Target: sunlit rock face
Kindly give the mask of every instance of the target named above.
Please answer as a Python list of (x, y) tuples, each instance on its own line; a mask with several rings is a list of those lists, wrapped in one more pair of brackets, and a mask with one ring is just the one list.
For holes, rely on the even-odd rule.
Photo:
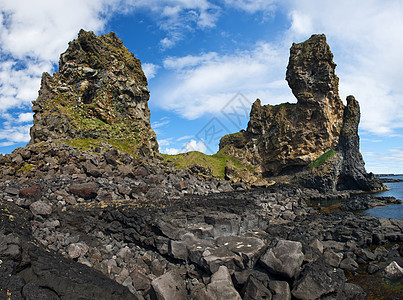
[[(298, 103), (293, 104), (287, 103), (277, 105), (262, 105), (258, 98), (253, 104), (247, 129), (238, 133), (225, 136), (220, 140), (220, 149), (225, 152), (253, 165), (257, 166), (258, 171), (265, 176), (302, 173), (302, 179), (298, 176), (298, 181), (311, 186), (320, 186), (326, 189), (363, 189), (368, 190), (377, 189), (383, 186), (379, 183), (366, 184), (370, 175), (366, 173), (363, 160), (359, 152), (358, 126), (360, 115), (358, 102), (353, 97), (349, 97), (348, 103), (345, 107), (339, 96), (338, 89), (339, 80), (335, 73), (336, 65), (333, 61), (333, 55), (324, 35), (313, 35), (309, 40), (299, 44), (293, 44), (290, 50), (290, 56), (286, 75), (286, 79)], [(326, 162), (315, 164), (313, 168), (311, 163), (322, 157), (326, 153)], [(322, 170), (329, 162), (333, 164), (327, 168)], [(315, 181), (323, 176), (320, 183)], [(307, 168), (310, 163), (312, 168)]]

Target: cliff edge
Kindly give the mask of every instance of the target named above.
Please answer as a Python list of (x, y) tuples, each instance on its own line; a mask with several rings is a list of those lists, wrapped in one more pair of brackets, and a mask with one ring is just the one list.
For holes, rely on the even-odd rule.
[(302, 44), (292, 44), (286, 78), (291, 89), (298, 102), (294, 104), (286, 103), (278, 105), (262, 105), (259, 99), (253, 104), (247, 129), (238, 133), (225, 136), (220, 140), (220, 150), (244, 162), (248, 162), (256, 166), (260, 174), (267, 177), (283, 175), (293, 175), (293, 180), (306, 186), (330, 190), (356, 189), (361, 190), (377, 190), (382, 189), (382, 185), (373, 174), (368, 174), (365, 170), (363, 159), (359, 151), (358, 127), (360, 116), (359, 103), (350, 95), (347, 100), (347, 106), (344, 105), (339, 96), (338, 89), (339, 80), (335, 73), (336, 65), (333, 61), (333, 55), (326, 41), (326, 35), (314, 35)]
[(150, 125), (150, 113), (147, 103), (149, 99), (149, 91), (147, 87), (147, 80), (141, 68), (141, 62), (124, 46), (122, 42), (113, 32), (97, 37), (94, 33), (81, 30), (77, 39), (69, 43), (68, 49), (60, 56), (59, 65), (59, 70), (52, 76), (47, 73), (43, 74), (38, 98), (33, 103), (34, 125), (31, 129), (31, 144), (51, 140), (64, 140), (68, 141), (87, 140), (98, 142), (107, 142), (125, 149), (130, 149), (130, 153), (152, 157), (158, 154), (158, 146), (155, 134)]

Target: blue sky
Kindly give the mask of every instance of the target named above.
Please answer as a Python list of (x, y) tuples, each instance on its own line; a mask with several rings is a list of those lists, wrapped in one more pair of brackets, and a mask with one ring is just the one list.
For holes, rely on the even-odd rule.
[(152, 125), (157, 134), (161, 152), (173, 154), (181, 151), (198, 150), (211, 154), (218, 150), (219, 136), (246, 128), (251, 104), (259, 97), (264, 105), (295, 101), (284, 79), (291, 42), (302, 42), (315, 33), (325, 33), (338, 65), (336, 71), (340, 79), (340, 94), (343, 100), (352, 93), (360, 103), (362, 115), (360, 127), (361, 149), (368, 170), (377, 173), (403, 173), (403, 55), (403, 0), (340, 0), (336, 2), (319, 0), (187, 0), (12, 0), (0, 0), (0, 153), (9, 153), (14, 149), (25, 145), (29, 140), (29, 129), (32, 124), (31, 101), (37, 98), (42, 72), (56, 72), (59, 55), (66, 50), (68, 42), (76, 37), (81, 28), (102, 34), (114, 31), (123, 41), (124, 45), (140, 59), (149, 81), (151, 118)]

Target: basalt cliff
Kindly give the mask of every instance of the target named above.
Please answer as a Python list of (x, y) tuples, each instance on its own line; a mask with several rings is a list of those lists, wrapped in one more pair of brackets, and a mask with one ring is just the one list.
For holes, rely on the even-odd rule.
[(31, 129), (31, 144), (52, 140), (76, 141), (90, 140), (94, 143), (105, 142), (121, 147), (134, 154), (152, 157), (158, 154), (158, 145), (155, 134), (150, 125), (150, 113), (147, 103), (149, 99), (149, 91), (147, 87), (147, 80), (142, 70), (140, 61), (125, 47), (120, 39), (113, 33), (97, 37), (94, 33), (81, 30), (77, 39), (69, 43), (68, 49), (60, 56), (58, 72), (51, 76), (47, 73), (43, 73), (39, 97), (33, 103), (34, 125)]
[(293, 93), (297, 100), (296, 104), (285, 103), (278, 105), (262, 105), (259, 99), (253, 104), (247, 129), (238, 133), (225, 136), (220, 140), (220, 150), (241, 160), (256, 166), (257, 172), (267, 177), (292, 174), (293, 181), (307, 186), (329, 190), (340, 190), (353, 189), (370, 191), (382, 189), (382, 185), (373, 174), (369, 174), (365, 171), (363, 159), (359, 151), (358, 125), (360, 118), (360, 111), (358, 102), (351, 95), (347, 99), (347, 106), (345, 106), (339, 96), (338, 89), (339, 80), (335, 73), (336, 65), (333, 61), (333, 55), (324, 35), (313, 35), (309, 40), (299, 44), (293, 44), (290, 50), (290, 56), (286, 75), (286, 79)]

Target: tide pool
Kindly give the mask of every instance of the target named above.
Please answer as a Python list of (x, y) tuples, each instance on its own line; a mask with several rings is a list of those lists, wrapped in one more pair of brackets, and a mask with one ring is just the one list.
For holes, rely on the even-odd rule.
[[(365, 215), (384, 218), (403, 219), (403, 204), (391, 204), (391, 205), (376, 207), (367, 210), (362, 213)], [(403, 200), (403, 182), (393, 182), (389, 183), (384, 184), (389, 187), (390, 190), (374, 194), (377, 196), (383, 196), (394, 197), (397, 199)], [(398, 175), (387, 177), (382, 177), (384, 178), (399, 179), (403, 180), (403, 173), (402, 175)]]

